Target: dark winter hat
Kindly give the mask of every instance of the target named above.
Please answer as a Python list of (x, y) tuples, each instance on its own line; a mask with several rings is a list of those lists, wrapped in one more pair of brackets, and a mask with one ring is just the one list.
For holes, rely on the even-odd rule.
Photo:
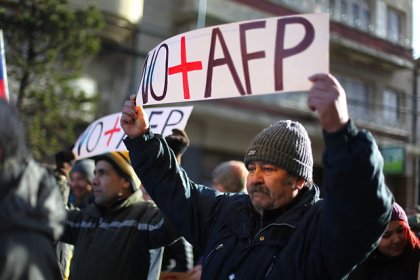
[(392, 212), (391, 221), (403, 221), (407, 223), (408, 225), (408, 220), (407, 216), (405, 212), (401, 206), (395, 202), (393, 203)]
[(275, 123), (266, 128), (253, 138), (249, 146), (244, 159), (244, 162), (247, 167), (250, 162), (260, 161), (271, 164), (273, 164), (284, 169), (293, 175), (300, 177), (308, 181), (312, 181), (313, 159), (310, 139), (305, 129), (300, 123), (288, 120)]
[(93, 160), (89, 159), (83, 159), (85, 160), (80, 160), (75, 163), (70, 173), (71, 174), (74, 172), (78, 172), (82, 174), (85, 179), (91, 183), (94, 177), (95, 166), (95, 162)]
[(184, 130), (176, 129), (172, 129), (172, 134), (165, 137), (165, 139), (167, 142), (169, 146), (173, 151), (176, 156), (181, 155), (184, 153), (190, 144), (190, 140), (189, 140), (188, 136)]
[(75, 157), (72, 151), (70, 150), (64, 150), (57, 152), (55, 155), (55, 159), (56, 165), (60, 167), (66, 162), (66, 163), (70, 163), (75, 160)]
[(95, 157), (95, 162), (102, 160), (104, 160), (110, 163), (118, 174), (127, 179), (131, 184), (133, 191), (137, 191), (140, 186), (140, 181), (135, 172), (133, 168), (129, 157), (129, 153), (126, 151), (116, 151), (114, 152), (107, 153)]

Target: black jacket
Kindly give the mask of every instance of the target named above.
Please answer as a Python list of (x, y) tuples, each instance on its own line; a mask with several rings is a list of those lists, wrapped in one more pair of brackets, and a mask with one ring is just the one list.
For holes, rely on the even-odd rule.
[[(82, 280), (126, 279), (147, 279), (150, 267), (150, 260), (153, 249), (161, 250), (162, 246), (170, 244), (180, 236), (173, 229), (153, 203), (143, 201), (140, 192), (136, 191), (133, 195), (110, 209), (106, 210), (92, 204), (82, 211), (78, 209), (68, 211), (68, 216), (62, 241), (74, 245), (74, 252), (70, 272), (70, 279)], [(157, 274), (160, 270), (160, 262), (156, 268), (152, 268)]]
[(126, 139), (125, 144), (129, 151), (132, 164), (147, 191), (160, 208), (176, 225), (191, 244), (203, 252), (205, 258), (203, 268), (202, 279), (308, 279), (312, 280), (343, 279), (352, 268), (366, 257), (375, 247), (390, 218), (392, 201), (392, 196), (385, 185), (382, 170), (382, 158), (372, 136), (366, 132), (359, 131), (350, 123), (342, 130), (333, 134), (324, 134), (326, 148), (323, 160), (324, 168), (324, 181), (327, 194), (325, 201), (320, 202), (318, 187), (314, 185), (309, 186), (285, 211), (271, 211), (260, 217), (252, 208), (249, 197), (245, 194), (222, 194), (204, 186), (196, 184), (190, 180), (184, 170), (177, 165), (175, 157), (163, 139), (150, 132), (135, 139)]
[(401, 256), (393, 257), (387, 257), (382, 254), (376, 249), (362, 264), (358, 266), (354, 272), (352, 272), (347, 280), (417, 280), (419, 270), (420, 254), (420, 249), (412, 249), (407, 247)]
[(62, 232), (65, 218), (64, 204), (53, 174), (40, 166), (31, 159), (0, 168), (0, 279), (50, 279), (55, 280), (61, 277), (57, 259), (53, 247), (53, 240), (58, 239)]

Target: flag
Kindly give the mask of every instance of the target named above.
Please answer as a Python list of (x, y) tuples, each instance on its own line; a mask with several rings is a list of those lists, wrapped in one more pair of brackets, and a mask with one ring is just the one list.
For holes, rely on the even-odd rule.
[(3, 33), (1, 29), (0, 31), (0, 98), (3, 99), (9, 100), (8, 90), (7, 81), (7, 76), (4, 52)]

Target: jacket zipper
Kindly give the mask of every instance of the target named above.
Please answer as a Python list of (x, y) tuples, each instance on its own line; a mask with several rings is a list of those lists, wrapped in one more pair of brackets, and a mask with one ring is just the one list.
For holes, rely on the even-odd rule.
[(274, 225), (281, 226), (287, 226), (294, 229), (295, 227), (295, 226), (285, 223), (272, 223), (268, 225), (261, 229), (255, 234), (254, 238), (256, 237), (263, 231), (269, 227)]
[(224, 243), (221, 243), (214, 247), (206, 257), (204, 263), (205, 265), (209, 259), (209, 258), (214, 252), (219, 250), (222, 249), (224, 245), (222, 244)]

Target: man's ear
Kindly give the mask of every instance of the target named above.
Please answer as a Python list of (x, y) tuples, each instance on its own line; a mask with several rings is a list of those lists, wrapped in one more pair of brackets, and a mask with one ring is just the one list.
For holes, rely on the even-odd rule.
[(295, 188), (299, 190), (301, 190), (305, 185), (305, 179), (301, 178), (302, 179), (297, 179), (295, 183)]
[(121, 178), (123, 179), (123, 188), (125, 189), (129, 189), (129, 191), (132, 187), (131, 186), (131, 182), (125, 178)]

